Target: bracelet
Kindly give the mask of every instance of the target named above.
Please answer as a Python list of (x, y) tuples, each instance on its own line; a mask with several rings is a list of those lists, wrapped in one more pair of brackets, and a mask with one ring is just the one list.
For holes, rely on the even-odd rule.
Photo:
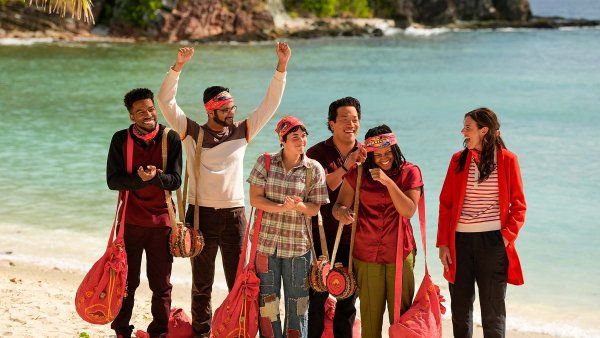
[(345, 171), (343, 172), (348, 172), (348, 168), (347, 170), (344, 164), (343, 164), (339, 167), (341, 168)]

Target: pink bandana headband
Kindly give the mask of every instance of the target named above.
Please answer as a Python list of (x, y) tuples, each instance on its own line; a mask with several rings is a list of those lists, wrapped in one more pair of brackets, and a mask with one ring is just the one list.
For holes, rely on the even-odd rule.
[(225, 91), (223, 91), (213, 98), (206, 103), (205, 102), (205, 107), (206, 111), (212, 111), (221, 109), (223, 106), (233, 102), (233, 98), (229, 92)]
[(397, 144), (395, 136), (393, 133), (388, 133), (386, 134), (376, 135), (365, 140), (365, 146), (368, 152), (372, 152), (378, 149), (384, 148), (392, 145)]

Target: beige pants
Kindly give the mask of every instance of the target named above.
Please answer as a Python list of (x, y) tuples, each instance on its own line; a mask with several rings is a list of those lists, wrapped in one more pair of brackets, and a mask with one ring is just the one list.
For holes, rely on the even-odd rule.
[[(390, 324), (393, 320), (394, 294), (396, 264), (380, 264), (364, 262), (354, 259), (354, 266), (358, 282), (360, 306), (362, 338), (381, 338), (382, 334), (383, 316), (385, 311), (386, 301), (387, 303)], [(415, 290), (414, 274), (415, 256), (414, 251), (406, 257), (403, 266), (402, 301), (401, 312), (405, 312), (411, 305)]]

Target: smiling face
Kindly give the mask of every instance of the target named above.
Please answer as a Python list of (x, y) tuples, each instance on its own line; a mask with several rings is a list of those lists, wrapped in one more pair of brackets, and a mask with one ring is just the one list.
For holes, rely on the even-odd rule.
[(383, 170), (387, 171), (391, 169), (393, 165), (394, 161), (394, 156), (392, 151), (391, 146), (386, 147), (374, 150), (373, 155), (373, 159), (376, 165)]
[(360, 122), (356, 108), (353, 106), (343, 106), (338, 108), (337, 109), (337, 116), (335, 121), (329, 121), (329, 126), (333, 133), (333, 137), (338, 140), (345, 143), (354, 143), (360, 126)]
[(481, 151), (483, 139), (485, 135), (489, 130), (487, 127), (479, 128), (477, 122), (468, 115), (464, 120), (463, 128), (461, 131), (464, 137), (464, 143), (467, 148), (471, 150), (475, 149)]
[(291, 132), (286, 135), (285, 140), (281, 139), (281, 143), (283, 146), (284, 152), (291, 155), (300, 155), (305, 153), (307, 142), (307, 133), (299, 127), (296, 131)]
[(140, 129), (148, 132), (152, 132), (156, 128), (157, 124), (157, 115), (153, 100), (148, 98), (146, 99), (138, 100), (133, 103), (130, 110), (130, 120)]

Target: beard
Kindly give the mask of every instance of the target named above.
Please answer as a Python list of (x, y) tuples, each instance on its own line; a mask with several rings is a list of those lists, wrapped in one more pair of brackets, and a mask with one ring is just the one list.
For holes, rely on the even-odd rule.
[(157, 119), (154, 119), (152, 120), (154, 123), (152, 127), (148, 126), (143, 122), (138, 124), (138, 123), (135, 124), (139, 131), (142, 131), (146, 133), (149, 133), (155, 130), (158, 122), (157, 123)]
[(219, 118), (216, 113), (213, 116), (213, 121), (218, 124), (224, 127), (227, 127), (233, 124), (233, 118), (231, 118), (231, 123), (227, 122), (227, 119), (223, 120), (219, 119)]

